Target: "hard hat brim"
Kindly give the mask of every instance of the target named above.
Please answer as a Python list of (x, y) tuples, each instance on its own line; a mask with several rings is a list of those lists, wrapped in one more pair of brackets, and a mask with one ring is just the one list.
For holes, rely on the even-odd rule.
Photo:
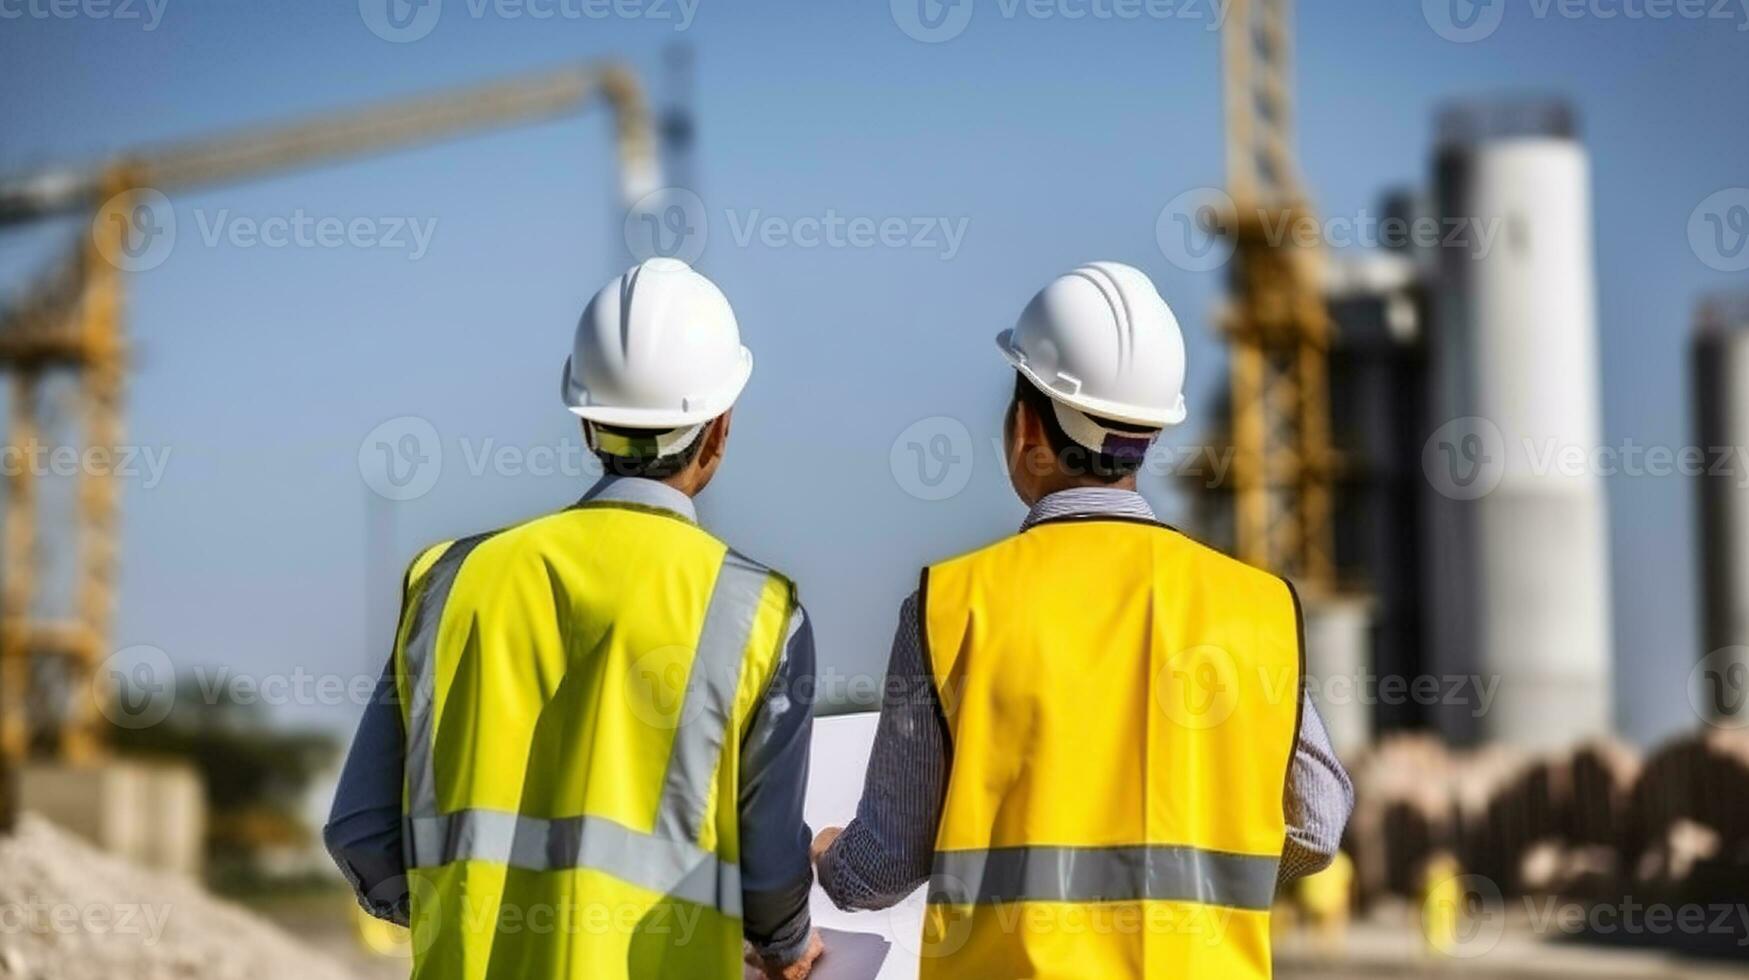
[(1187, 408), (1182, 395), (1170, 410), (1163, 410), (1080, 395), (1070, 395), (1055, 388), (1028, 365), (1025, 355), (1013, 342), (1014, 328), (1002, 330), (994, 339), (1006, 362), (1048, 396), (1054, 400), (1089, 414), (1128, 424), (1161, 428), (1182, 423), (1187, 417)]
[(695, 409), (614, 406), (589, 403), (587, 391), (575, 382), (570, 359), (566, 360), (562, 381), (563, 398), (569, 411), (580, 418), (604, 424), (634, 428), (663, 429), (694, 425), (710, 420), (728, 411), (749, 382), (753, 367), (753, 354), (743, 345), (734, 377), (715, 391), (702, 393), (702, 407)]

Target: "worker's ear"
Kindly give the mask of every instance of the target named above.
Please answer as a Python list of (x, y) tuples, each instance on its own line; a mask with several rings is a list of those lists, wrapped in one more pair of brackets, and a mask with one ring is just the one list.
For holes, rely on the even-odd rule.
[(1030, 471), (1039, 473), (1048, 472), (1052, 455), (1044, 424), (1032, 406), (1023, 400), (1015, 401), (1011, 455), (1018, 457)]
[(732, 409), (712, 421), (701, 438), (705, 440), (699, 455), (699, 462), (702, 468), (712, 471), (716, 468), (725, 452), (731, 424)]
[(1023, 444), (1030, 447), (1047, 445), (1047, 439), (1043, 423), (1030, 404), (1021, 400), (1018, 404), (1018, 422)]
[(1024, 400), (1016, 398), (1011, 402), (1005, 425), (1007, 463), (1011, 484), (1022, 501), (1030, 507), (1041, 494), (1040, 478), (1052, 471), (1051, 456), (1041, 422)]

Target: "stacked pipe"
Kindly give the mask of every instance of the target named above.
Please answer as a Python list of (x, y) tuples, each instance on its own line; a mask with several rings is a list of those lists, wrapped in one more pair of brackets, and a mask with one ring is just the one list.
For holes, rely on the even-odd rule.
[(1429, 863), (1442, 854), (1454, 855), (1466, 872), (1486, 877), (1504, 893), (1600, 894), (1625, 887), (1682, 889), (1699, 884), (1749, 891), (1749, 732), (1707, 731), (1683, 737), (1665, 745), (1642, 764), (1633, 749), (1612, 740), (1596, 740), (1562, 753), (1536, 755), (1502, 746), (1467, 752), (1450, 750), (1428, 736), (1387, 739), (1352, 763), (1358, 803), (1344, 844), (1356, 866), (1359, 897), (1364, 904), (1386, 896), (1415, 896)]

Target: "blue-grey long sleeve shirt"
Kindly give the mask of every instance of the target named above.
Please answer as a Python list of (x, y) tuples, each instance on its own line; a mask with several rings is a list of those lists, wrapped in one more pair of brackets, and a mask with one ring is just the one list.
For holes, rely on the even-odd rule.
[[(882, 909), (897, 903), (927, 880), (932, 868), (936, 836), (945, 798), (951, 756), (932, 677), (925, 658), (917, 615), (918, 597), (914, 591), (903, 603), (891, 652), (886, 693), (857, 816), (818, 861), (819, 883), (836, 905), (847, 910)], [(1283, 882), (1323, 869), (1335, 855), (1354, 802), (1351, 780), (1334, 753), (1320, 717), (1308, 697), (1304, 702), (1300, 738), (1294, 750), (1284, 802), (1288, 830), (1279, 877)], [(1079, 488), (1052, 494), (1036, 503), (1022, 527), (1047, 519), (1075, 515), (1104, 515), (1155, 520), (1153, 509), (1139, 493), (1112, 488)]]
[[(808, 858), (809, 831), (802, 818), (811, 734), (816, 653), (812, 628), (804, 609), (798, 604), (788, 625), (785, 648), (743, 740), (739, 791), (741, 884), (745, 935), (761, 955), (780, 964), (792, 961), (805, 950), (811, 926), (807, 902), (813, 878)], [(405, 924), (409, 905), (402, 830), (405, 743), (391, 660), (363, 717), (344, 766), (324, 836), (327, 849), (369, 912)], [(585, 500), (618, 500), (665, 509), (696, 523), (697, 515), (690, 497), (660, 482), (631, 478), (604, 478), (589, 491)]]

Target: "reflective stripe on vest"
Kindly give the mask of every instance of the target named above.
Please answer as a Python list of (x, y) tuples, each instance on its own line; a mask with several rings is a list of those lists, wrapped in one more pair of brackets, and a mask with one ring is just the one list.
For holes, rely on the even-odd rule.
[(928, 899), (930, 903), (967, 905), (1018, 902), (1065, 902), (1178, 901), (1256, 910), (1271, 908), (1279, 865), (1279, 858), (1221, 853), (1187, 846), (1097, 847), (1024, 846), (974, 851), (937, 852)]
[(1261, 979), (1270, 975), (1269, 917), (1286, 830), (1283, 797), (1301, 705), (1301, 645), (1296, 599), (1282, 580), (1228, 558), (1156, 523), (1090, 518), (1040, 522), (1021, 534), (927, 569), (921, 590), (920, 627), (952, 749), (925, 919), (921, 964), (923, 979), (996, 976), (1213, 977)]
[(601, 871), (651, 892), (714, 907), (736, 918), (741, 914), (740, 870), (691, 843), (639, 833), (610, 820), (588, 816), (548, 820), (495, 811), (473, 809), (444, 815), (413, 818), (408, 823), (408, 837), (415, 853), (433, 855), (433, 866), (460, 860), (482, 860), (530, 871), (589, 869)]

